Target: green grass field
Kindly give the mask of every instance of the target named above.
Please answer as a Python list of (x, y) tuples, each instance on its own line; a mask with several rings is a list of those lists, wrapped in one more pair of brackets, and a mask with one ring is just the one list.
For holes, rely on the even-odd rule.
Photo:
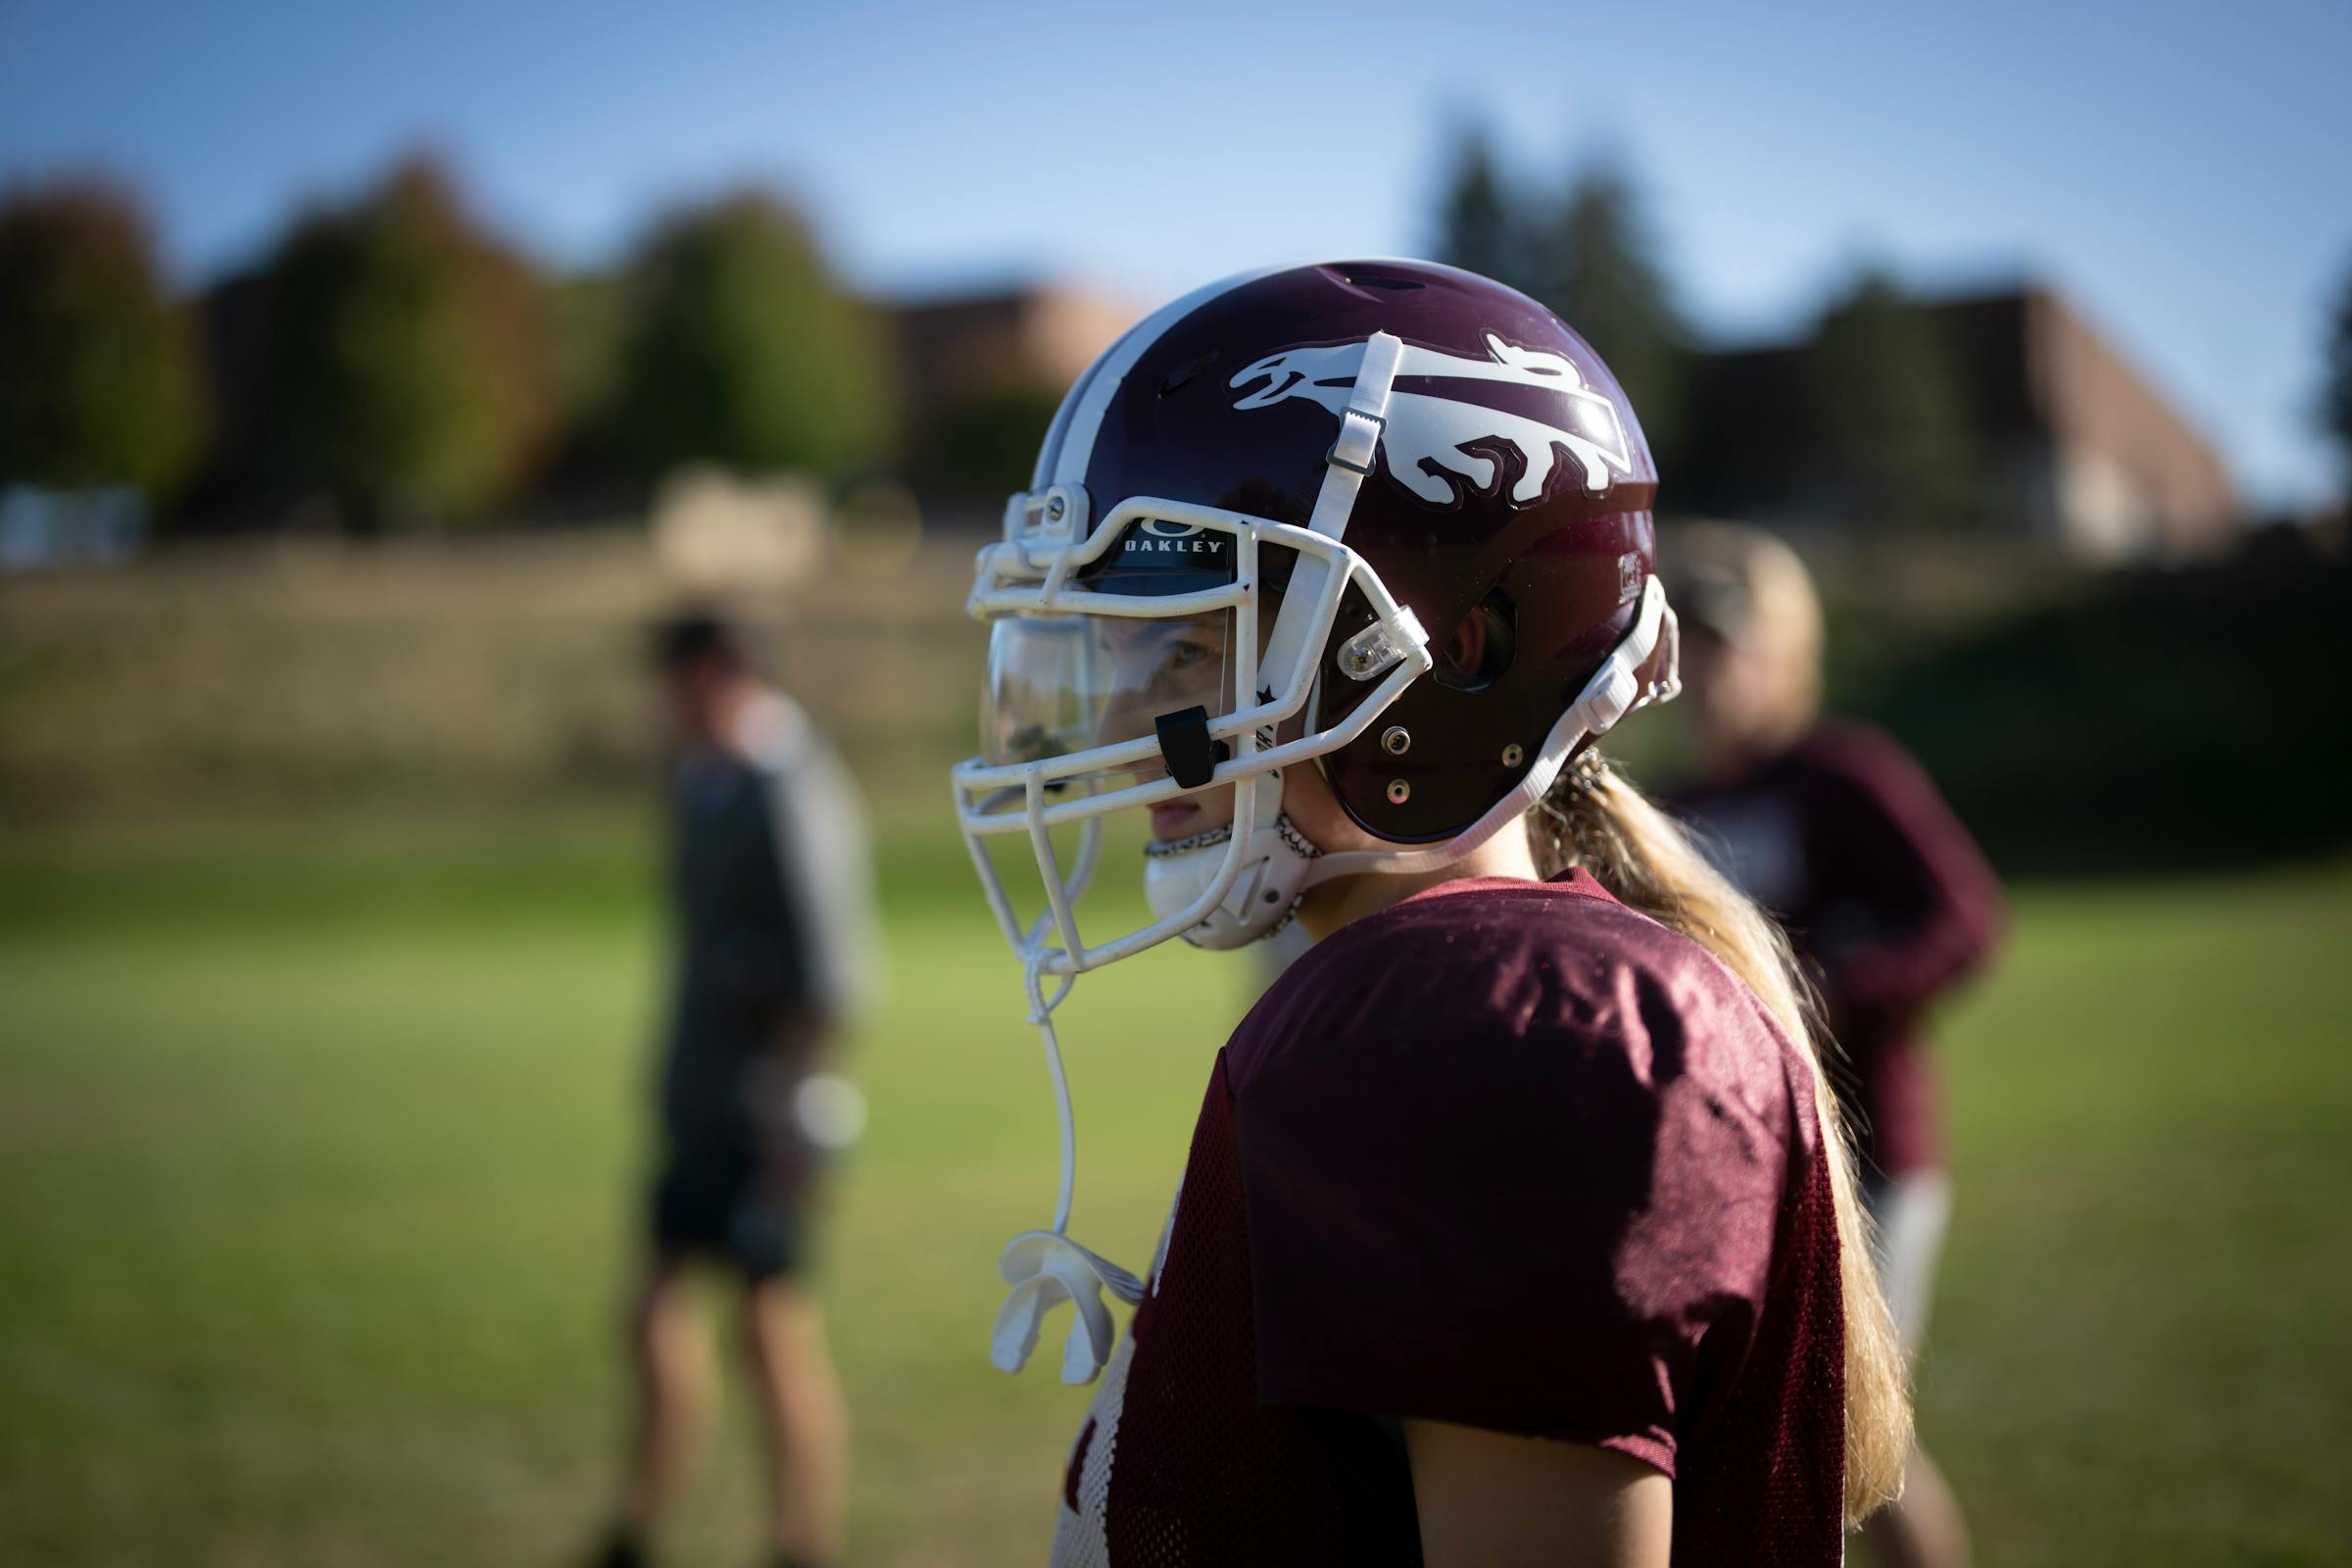
[[(50, 1564), (557, 1564), (574, 1558), (603, 1515), (620, 1409), (615, 1308), (637, 1201), (638, 1101), (661, 969), (649, 846), (626, 823), (563, 817), (526, 823), (90, 835), (0, 848), (0, 1561)], [(1966, 1496), (1987, 1565), (2352, 1563), (2344, 1458), (2352, 1439), (2352, 867), (2244, 879), (2020, 890), (2010, 961), (1944, 1029), (1959, 1203), (1923, 1387), (1923, 1427)], [(997, 1246), (1048, 1214), (1053, 1181), (1050, 1105), (1015, 980), (953, 846), (924, 841), (890, 855), (893, 1000), (856, 1054), (874, 1118), (841, 1179), (821, 1273), (857, 1421), (856, 1560), (902, 1565), (1041, 1561), (1060, 1457), (1084, 1400), (1041, 1367), (1014, 1381), (985, 1365)], [(1129, 1263), (1146, 1258), (1179, 1166), (1210, 1054), (1244, 997), (1240, 964), (1165, 951), (1085, 983), (1064, 1012), (1083, 1145), (1076, 1233)], [(713, 1433), (676, 1561), (752, 1562), (757, 1511), (743, 1410), (728, 1406)]]

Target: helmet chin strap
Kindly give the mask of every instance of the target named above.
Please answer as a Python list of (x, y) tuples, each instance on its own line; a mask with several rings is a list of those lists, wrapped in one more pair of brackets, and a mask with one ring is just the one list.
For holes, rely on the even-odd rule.
[[(1331, 539), (1343, 539), (1363, 480), (1374, 471), (1375, 458), (1386, 430), (1386, 416), (1403, 350), (1402, 340), (1388, 332), (1375, 332), (1366, 339), (1362, 358), (1341, 416), (1341, 427), (1325, 457), (1325, 471), (1306, 527)], [(1298, 562), (1262, 657), (1262, 669), (1286, 673), (1297, 668), (1299, 661), (1320, 658), (1320, 651), (1308, 647), (1316, 605), (1326, 586), (1329, 568), (1319, 560), (1306, 556)]]
[(1647, 579), (1638, 618), (1546, 736), (1523, 780), (1458, 836), (1418, 852), (1355, 851), (1322, 855), (1308, 869), (1301, 890), (1343, 877), (1369, 873), (1415, 874), (1444, 868), (1464, 858), (1535, 807), (1579, 746), (1607, 732), (1635, 708), (1654, 698), (1671, 698), (1680, 687), (1672, 666), (1664, 678), (1645, 691), (1637, 673), (1665, 639), (1671, 646), (1679, 641), (1679, 628), (1657, 577)]
[[(1281, 810), (1280, 770), (1264, 775), (1243, 852), (1243, 864), (1228, 896), (1201, 924), (1183, 934), (1189, 945), (1216, 952), (1241, 948), (1271, 934), (1290, 917), (1313, 864), (1323, 855)], [(1238, 824), (1227, 824), (1173, 843), (1146, 846), (1145, 895), (1155, 915), (1164, 917), (1193, 904), (1217, 874)]]

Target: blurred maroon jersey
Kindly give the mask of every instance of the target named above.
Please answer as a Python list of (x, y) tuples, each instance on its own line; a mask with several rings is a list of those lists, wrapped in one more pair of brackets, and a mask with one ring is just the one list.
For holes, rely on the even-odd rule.
[(1859, 723), (1841, 720), (1822, 725), (1786, 753), (1735, 780), (1678, 796), (1669, 804), (1699, 830), (1698, 841), (1721, 870), (1782, 921), (1820, 987), (1830, 1025), (1849, 1067), (1832, 1076), (1848, 1107), (1866, 1173), (1896, 1176), (1941, 1164), (1939, 1105), (1933, 1064), (1919, 1037), (1923, 1016), (1935, 999), (1986, 960), (1998, 942), (2005, 912), (1997, 879), (1924, 771), (1890, 737)]
[(1054, 1562), (1072, 1565), (1416, 1564), (1421, 1552), (1399, 1419), (1420, 1418), (1601, 1446), (1673, 1476), (1675, 1564), (1838, 1564), (1842, 1549), (1843, 1326), (1836, 1221), (1805, 1061), (1747, 989), (1697, 945), (1618, 905), (1585, 872), (1551, 882), (1452, 882), (1348, 926), (1308, 953), (1258, 1004), (1218, 1057), (1151, 1286), (1071, 1450)]

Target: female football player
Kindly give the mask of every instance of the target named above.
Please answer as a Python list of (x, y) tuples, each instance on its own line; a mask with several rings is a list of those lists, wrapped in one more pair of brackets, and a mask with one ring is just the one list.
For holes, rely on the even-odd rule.
[[(1629, 710), (1676, 691), (1676, 622), (1654, 574), (1651, 463), (1624, 395), (1588, 346), (1544, 307), (1483, 278), (1427, 264), (1364, 262), (1255, 272), (1178, 301), (1121, 338), (1073, 387), (976, 578), (969, 607), (992, 624), (983, 754), (956, 769), (960, 817), (993, 906), (1017, 955), (1055, 1083), (1064, 1159), (1054, 1223), (1010, 1243), (993, 1356), (1009, 1371), (1028, 1358), (1049, 1308), (1073, 1303), (1062, 1376), (1102, 1384), (1068, 1456), (1054, 1561), (1070, 1564), (1837, 1564), (1844, 1528), (1893, 1493), (1909, 1438), (1900, 1359), (1868, 1261), (1849, 1153), (1777, 929), (1590, 748)], [(1320, 939), (1260, 1001), (1217, 1056), (1159, 1255), (1139, 1279), (1070, 1239), (1071, 1119), (1051, 1013), (1081, 974), (1172, 937), (1229, 949), (1298, 920)], [(1149, 923), (1104, 935), (1080, 920), (1109, 817), (1144, 818)], [(1024, 920), (993, 844), (1034, 857), (1045, 908)], [(1115, 1348), (1103, 1288), (1139, 1305)]]
[[(1919, 1351), (1951, 1197), (1940, 1156), (1940, 1120), (1933, 1065), (1918, 1035), (1922, 1017), (1961, 976), (1983, 965), (1998, 939), (2002, 902), (1995, 877), (1923, 771), (1888, 736), (1850, 720), (1819, 719), (1822, 614), (1805, 565), (1786, 544), (1761, 530), (1713, 524), (1684, 529), (1673, 540), (1690, 701), (1703, 774), (1675, 806), (1703, 829), (1698, 840), (1737, 885), (1787, 922), (1800, 956), (1818, 977), (1829, 1024), (1851, 1068), (1841, 1081), (1860, 1153), (1861, 1194), (1874, 1221), (1881, 1280), (1908, 1354)], [(1970, 1560), (1965, 1526), (1952, 1493), (1923, 1451), (1913, 1452), (1902, 1500), (1873, 1516), (1863, 1532), (1873, 1560), (1889, 1568), (1960, 1568)]]

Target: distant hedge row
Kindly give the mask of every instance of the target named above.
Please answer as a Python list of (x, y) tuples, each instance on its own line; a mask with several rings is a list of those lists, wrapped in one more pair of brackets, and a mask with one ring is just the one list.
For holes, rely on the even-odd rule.
[[(653, 779), (657, 734), (640, 660), (644, 622), (664, 605), (644, 534), (616, 529), (349, 545), (192, 545), (120, 570), (0, 583), (0, 829), (129, 814), (503, 807), (564, 797), (641, 797)], [(2012, 561), (1916, 548), (1823, 573), (1831, 614), (1833, 706), (1878, 719), (1916, 751), (2004, 872), (2036, 874), (2240, 863), (2352, 852), (2352, 816), (2341, 806), (2352, 742), (2352, 570), (2288, 550), (2192, 572), (2071, 578), (2023, 603)], [(923, 818), (942, 808), (944, 767), (971, 746), (981, 631), (960, 612), (969, 561), (961, 541), (939, 537), (886, 576), (840, 575), (763, 608), (758, 632), (780, 668), (879, 796)], [(1634, 719), (1609, 746), (1644, 781), (1670, 774), (1678, 724), (1673, 706)]]
[(2352, 740), (2352, 570), (2283, 539), (2224, 566), (2107, 577), (2082, 597), (1986, 623), (1858, 681), (1851, 705), (1883, 722), (1912, 747), (2004, 870), (2040, 873), (2217, 866), (2352, 852), (2352, 814), (2344, 808)]

